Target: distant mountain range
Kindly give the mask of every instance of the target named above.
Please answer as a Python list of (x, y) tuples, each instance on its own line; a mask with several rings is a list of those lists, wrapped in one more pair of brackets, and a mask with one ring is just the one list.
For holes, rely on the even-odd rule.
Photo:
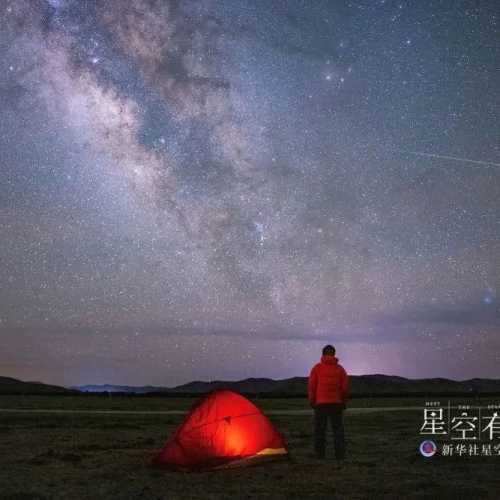
[(78, 394), (78, 391), (58, 386), (50, 385), (39, 382), (26, 382), (8, 377), (0, 377), (0, 395), (13, 394)]
[[(370, 395), (378, 396), (385, 395), (450, 394), (479, 393), (495, 393), (500, 394), (500, 379), (483, 379), (477, 378), (461, 381), (456, 381), (443, 378), (415, 379), (408, 379), (403, 377), (376, 374), (370, 375), (350, 376), (351, 392), (353, 396)], [(78, 386), (73, 388), (86, 392), (114, 392), (143, 394), (150, 393), (191, 394), (201, 394), (215, 389), (226, 388), (245, 394), (261, 394), (287, 396), (304, 396), (307, 391), (307, 377), (295, 377), (290, 379), (276, 380), (265, 378), (251, 378), (238, 381), (214, 381), (210, 382), (196, 381), (174, 387), (144, 386), (139, 387), (107, 385), (88, 385)]]
[[(174, 387), (148, 386), (104, 385), (84, 385), (68, 388), (44, 384), (39, 382), (25, 382), (6, 377), (0, 377), (0, 394), (56, 394), (101, 393), (105, 392), (114, 393), (139, 394), (160, 393), (172, 395), (195, 395), (205, 393), (215, 389), (226, 388), (245, 394), (289, 397), (296, 396), (305, 396), (307, 391), (307, 377), (297, 377), (280, 380), (276, 380), (265, 378), (251, 378), (238, 381), (214, 381), (210, 382), (196, 381)], [(500, 379), (483, 379), (477, 378), (461, 381), (456, 381), (443, 378), (415, 379), (408, 379), (403, 377), (378, 374), (370, 375), (350, 376), (351, 392), (353, 396), (391, 396), (420, 395), (485, 394), (500, 394)]]

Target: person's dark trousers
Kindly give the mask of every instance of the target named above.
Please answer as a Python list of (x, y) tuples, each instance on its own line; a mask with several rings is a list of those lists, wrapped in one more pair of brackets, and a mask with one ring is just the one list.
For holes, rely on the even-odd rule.
[(346, 448), (343, 421), (343, 403), (330, 403), (328, 404), (319, 404), (314, 407), (314, 437), (315, 453), (318, 458), (325, 458), (326, 430), (329, 419), (334, 437), (335, 457), (339, 459), (345, 458)]

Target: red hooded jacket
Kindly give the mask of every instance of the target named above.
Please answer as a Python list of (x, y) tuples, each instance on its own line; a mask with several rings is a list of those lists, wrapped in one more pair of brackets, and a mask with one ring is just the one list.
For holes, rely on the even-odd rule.
[(343, 403), (349, 398), (349, 383), (347, 374), (344, 368), (338, 362), (338, 358), (331, 355), (322, 355), (321, 362), (316, 364), (311, 371), (308, 382), (308, 396), (309, 402), (313, 405), (327, 403)]

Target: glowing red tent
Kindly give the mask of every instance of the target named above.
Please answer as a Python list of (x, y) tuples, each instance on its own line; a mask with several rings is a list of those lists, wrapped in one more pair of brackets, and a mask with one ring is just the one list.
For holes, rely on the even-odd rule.
[(205, 470), (248, 465), (262, 461), (287, 456), (286, 445), (283, 438), (268, 419), (254, 404), (241, 395), (229, 390), (216, 390), (201, 398), (191, 409), (154, 461), (156, 465), (161, 465), (180, 470)]

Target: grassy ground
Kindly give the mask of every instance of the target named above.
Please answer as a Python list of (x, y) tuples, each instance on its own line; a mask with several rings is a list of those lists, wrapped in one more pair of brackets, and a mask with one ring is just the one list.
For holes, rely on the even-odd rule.
[[(366, 414), (346, 411), (345, 420), (349, 458), (341, 470), (335, 469), (335, 461), (329, 457), (324, 463), (311, 458), (311, 417), (306, 415), (273, 415), (271, 419), (286, 438), (292, 457), (290, 462), (279, 462), (248, 468), (205, 473), (178, 473), (155, 469), (150, 466), (151, 459), (180, 421), (181, 415), (150, 415), (26, 414), (0, 413), (0, 499), (54, 498), (67, 499), (90, 498), (184, 499), (261, 498), (343, 498), (498, 498), (500, 456), (484, 457), (433, 457), (427, 460), (418, 453), (419, 429), (422, 422), (422, 410), (384, 412), (382, 407), (378, 412)], [(188, 400), (125, 398), (0, 398), (0, 408), (40, 408), (165, 410), (186, 408), (192, 403)], [(264, 409), (306, 409), (305, 400), (262, 400), (257, 403)], [(389, 399), (388, 406), (403, 406), (405, 401)], [(413, 400), (412, 405), (422, 406), (422, 401)], [(357, 406), (366, 406), (361, 400)]]
[[(90, 394), (82, 396), (0, 396), (0, 408), (33, 409), (95, 410), (140, 411), (185, 410), (189, 409), (195, 399), (186, 398), (162, 397), (145, 397), (104, 395), (98, 396)], [(422, 398), (407, 397), (403, 398), (388, 398), (376, 397), (374, 398), (355, 398), (349, 401), (349, 408), (380, 407), (391, 407), (414, 406), (422, 407), (426, 400)], [(284, 398), (280, 399), (258, 398), (253, 400), (262, 410), (300, 410), (308, 408), (306, 398)], [(440, 400), (443, 405), (450, 401), (452, 405), (460, 404), (483, 405), (499, 402), (499, 398), (482, 398), (478, 400), (472, 398), (453, 397), (449, 398), (436, 398), (431, 400)]]

